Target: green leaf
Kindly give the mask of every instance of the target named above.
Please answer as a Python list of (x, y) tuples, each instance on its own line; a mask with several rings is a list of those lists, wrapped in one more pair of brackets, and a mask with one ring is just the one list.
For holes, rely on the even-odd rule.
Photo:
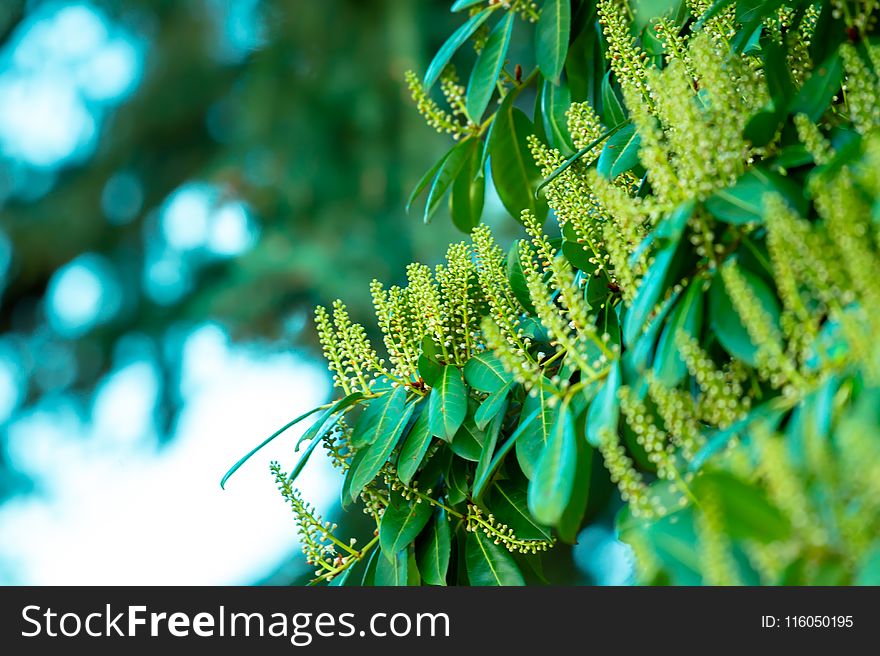
[(467, 413), (467, 391), (461, 376), (461, 371), (455, 366), (445, 366), (430, 394), (428, 411), (430, 429), (433, 434), (450, 443), (464, 420)]
[(508, 252), (506, 264), (507, 268), (507, 275), (514, 295), (516, 299), (529, 315), (535, 315), (536, 311), (532, 302), (525, 277), (522, 267), (519, 253), (520, 243), (524, 240), (514, 240)]
[(350, 438), (351, 446), (355, 449), (361, 449), (374, 443), (378, 435), (397, 419), (404, 410), (406, 399), (406, 388), (400, 385), (391, 392), (387, 392), (382, 396), (371, 400), (366, 406), (354, 426)]
[(676, 343), (676, 335), (680, 329), (692, 337), (698, 337), (701, 328), (704, 302), (703, 280), (699, 278), (691, 283), (684, 297), (676, 306), (664, 328), (657, 346), (653, 366), (654, 372), (660, 382), (667, 387), (675, 387), (687, 376), (687, 367), (680, 355)]
[(565, 63), (569, 43), (571, 24), (571, 5), (570, 0), (545, 0), (536, 29), (535, 39), (536, 59), (538, 65), (545, 78), (552, 80), (557, 80)]
[[(710, 290), (710, 307), (709, 311), (712, 327), (718, 340), (728, 353), (752, 367), (756, 366), (757, 345), (753, 344), (748, 332), (728, 295), (721, 276), (716, 276)], [(776, 296), (763, 280), (749, 271), (740, 268), (740, 271), (754, 295), (758, 298), (763, 308), (772, 318), (775, 324), (779, 326), (780, 310)]]
[(607, 379), (596, 395), (589, 408), (586, 424), (586, 433), (588, 442), (593, 446), (598, 448), (602, 443), (601, 429), (607, 429), (613, 433), (617, 432), (619, 416), (619, 405), (617, 397), (617, 393), (621, 383), (620, 366), (618, 362), (614, 362), (611, 366)]
[(765, 109), (757, 113), (750, 118), (745, 127), (743, 133), (743, 137), (755, 147), (762, 147), (767, 145), (771, 142), (781, 126), (786, 116), (786, 112), (771, 101), (765, 107)]
[(492, 178), (495, 188), (503, 204), (512, 217), (519, 220), (522, 210), (528, 209), (541, 221), (546, 216), (547, 207), (545, 202), (536, 198), (534, 192), (541, 178), (540, 171), (531, 154), (527, 141), (527, 136), (534, 133), (534, 126), (522, 111), (510, 104), (504, 103), (495, 115), (488, 145)]
[(794, 84), (791, 77), (787, 56), (787, 50), (784, 40), (781, 44), (772, 39), (767, 39), (762, 45), (762, 52), (764, 60), (764, 72), (771, 98), (777, 107), (787, 107), (794, 93)]
[(481, 3), (485, 2), (485, 0), (457, 0), (453, 4), (450, 10), (452, 12), (457, 12), (463, 9), (468, 8)]
[(404, 211), (409, 212), (415, 200), (428, 186), (433, 180), (449, 156), (461, 144), (456, 144), (427, 171), (417, 183), (411, 192), (407, 200)]
[(806, 114), (813, 122), (818, 122), (830, 104), (834, 95), (840, 91), (843, 75), (842, 59), (836, 50), (830, 57), (816, 68), (792, 100), (790, 111), (795, 114), (800, 113)]
[(664, 291), (667, 276), (677, 245), (670, 245), (660, 250), (656, 255), (653, 262), (642, 279), (636, 292), (634, 300), (624, 319), (624, 332), (623, 339), (626, 344), (633, 344), (649, 316), (656, 306)]
[(498, 358), (492, 353), (487, 351), (471, 358), (466, 364), (463, 371), (465, 379), (470, 386), (482, 392), (493, 393), (502, 389), (513, 380), (511, 375), (506, 371)]
[(504, 443), (501, 447), (497, 449), (488, 467), (481, 471), (479, 476), (475, 476), (475, 482), (473, 488), (473, 497), (477, 499), (481, 497), (486, 484), (492, 475), (498, 468), (504, 458), (515, 445), (520, 437), (525, 431), (530, 429), (531, 425), (538, 420), (540, 409), (534, 411), (524, 419), (521, 419), (516, 429)]
[(592, 142), (580, 149), (559, 166), (548, 176), (542, 180), (535, 190), (535, 196), (545, 187), (551, 183), (582, 157), (605, 140), (618, 132), (629, 124), (628, 122), (619, 124), (608, 130)]
[(668, 215), (662, 219), (653, 233), (657, 239), (661, 240), (668, 244), (675, 244), (679, 242), (686, 226), (692, 215), (696, 206), (694, 200), (690, 200), (682, 203)]
[[(578, 269), (590, 273), (595, 270), (596, 265), (590, 262), (590, 255), (582, 244), (565, 239), (562, 244), (562, 250), (564, 257), (568, 260), (570, 264)], [(566, 226), (571, 225), (567, 223)]]
[(737, 20), (741, 23), (745, 24), (755, 20), (759, 20), (773, 13), (783, 4), (783, 0), (738, 0), (737, 4), (736, 13)]
[(423, 221), (428, 224), (438, 208), (450, 186), (459, 175), (468, 159), (474, 139), (468, 138), (459, 143), (445, 158), (431, 185), (424, 210)]
[(518, 481), (505, 480), (496, 482), (492, 487), (490, 501), (491, 512), (499, 522), (512, 528), (516, 536), (521, 539), (532, 540), (548, 540), (552, 537), (550, 529), (536, 521), (529, 511), (528, 506), (528, 495), (526, 487)]
[(450, 211), (454, 226), (468, 235), (479, 223), (483, 208), (485, 195), (485, 176), (479, 175), (482, 160), (483, 142), (479, 139), (473, 139), (466, 160), (453, 184), (450, 199)]
[(607, 141), (599, 157), (597, 164), (597, 171), (606, 178), (613, 179), (639, 164), (638, 154), (640, 146), (640, 137), (636, 131), (635, 126), (631, 124), (622, 129)]
[(574, 419), (567, 404), (559, 413), (551, 431), (549, 440), (536, 466), (528, 491), (528, 508), (537, 521), (544, 524), (554, 525), (560, 520), (572, 494), (577, 466), (577, 446), (575, 440)]
[(466, 93), (466, 108), (469, 118), (478, 124), (496, 88), (496, 83), (504, 64), (510, 42), (515, 16), (513, 11), (507, 13), (492, 30), (483, 48), (478, 57), (472, 70)]
[(316, 436), (304, 452), (288, 476), (288, 482), (292, 482), (296, 480), (304, 468), (318, 444), (321, 443), (320, 436)]
[[(222, 478), (220, 484), (221, 488), (225, 490), (225, 484), (232, 475), (251, 457), (258, 451), (268, 444), (287, 430), (304, 419), (323, 409), (319, 406), (301, 415), (283, 426), (250, 451), (232, 466), (225, 474)], [(321, 420), (321, 424), (326, 416), (326, 412)]]
[(382, 517), (379, 529), (379, 539), (382, 552), (388, 557), (406, 548), (414, 542), (431, 517), (432, 507), (428, 502), (407, 501), (398, 494), (392, 493), (390, 501)]
[(737, 0), (716, 0), (699, 18), (692, 29), (692, 31), (700, 30), (706, 22), (720, 13), (724, 9), (735, 2)]
[(602, 98), (603, 116), (604, 122), (608, 125), (620, 125), (626, 122), (627, 118), (627, 114), (625, 108), (618, 95), (611, 84), (611, 78), (612, 72), (609, 70), (602, 79)]
[(342, 417), (342, 413), (350, 407), (357, 404), (364, 398), (364, 394), (360, 392), (354, 392), (337, 401), (315, 422), (305, 431), (296, 444), (295, 451), (302, 443), (310, 441), (318, 436), (322, 436), (329, 432), (332, 428)]
[(767, 192), (776, 192), (782, 194), (800, 213), (806, 208), (801, 189), (794, 183), (775, 173), (758, 168), (753, 168), (747, 172), (731, 187), (717, 192), (705, 201), (705, 208), (718, 219), (730, 224), (737, 225), (762, 222), (764, 213), (763, 198)]
[(782, 414), (773, 401), (769, 401), (758, 406), (726, 428), (718, 429), (709, 435), (705, 444), (695, 455), (688, 466), (689, 471), (695, 472), (700, 470), (711, 457), (725, 449), (734, 437), (744, 435), (753, 423), (760, 420), (772, 423), (781, 418)]
[(574, 151), (574, 146), (568, 131), (566, 113), (572, 103), (570, 90), (567, 84), (563, 82), (555, 84), (549, 80), (545, 80), (542, 87), (541, 98), (541, 110), (543, 125), (551, 146), (555, 147), (564, 154), (568, 154)]
[(418, 567), (423, 581), (430, 585), (445, 586), (451, 551), (451, 532), (445, 510), (438, 509), (426, 531), (427, 535), (416, 551)]
[(380, 555), (380, 549), (373, 549), (364, 569), (364, 572), (361, 583), (362, 587), (374, 587), (376, 584), (376, 573), (377, 565), (379, 560), (384, 560)]
[(466, 499), (469, 494), (468, 479), (469, 465), (467, 461), (461, 458), (452, 457), (448, 467), (448, 471), (445, 478), (446, 482), (446, 497), (449, 504), (453, 506), (457, 505)]
[(377, 438), (367, 449), (352, 479), (350, 492), (353, 497), (358, 494), (367, 484), (373, 480), (390, 456), (415, 408), (416, 402), (410, 403), (407, 408), (383, 421), (377, 426)]
[(576, 455), (577, 465), (574, 478), (573, 490), (563, 513), (556, 525), (559, 536), (563, 541), (572, 544), (576, 543), (578, 533), (582, 524), (589, 500), (593, 463), (593, 450), (585, 440), (578, 438), (576, 442)]
[(718, 471), (709, 471), (694, 479), (692, 490), (698, 499), (711, 492), (719, 505), (720, 516), (730, 537), (735, 539), (752, 540), (764, 543), (787, 540), (791, 534), (791, 525), (787, 518), (768, 498), (764, 490), (741, 480), (728, 472)]
[(479, 461), (485, 440), (485, 432), (478, 428), (472, 416), (468, 414), (453, 438), (450, 445), (453, 452), (461, 458), (475, 462)]
[[(516, 444), (516, 454), (519, 465), (525, 475), (530, 479), (534, 477), (537, 464), (550, 437), (551, 430), (556, 420), (557, 410), (551, 403), (551, 398), (554, 394), (552, 389), (547, 385), (542, 384), (534, 388), (524, 401), (520, 422), (520, 427), (522, 434)], [(530, 417), (537, 412), (536, 421), (528, 422), (525, 420)]]
[(601, 103), (601, 84), (605, 69), (605, 60), (600, 36), (601, 28), (595, 19), (596, 15), (595, 3), (581, 3), (581, 7), (572, 23), (574, 29), (580, 28), (579, 33), (570, 44), (565, 64), (566, 80), (571, 89), (573, 101), (588, 101), (592, 107), (599, 107)]
[(437, 52), (429, 66), (424, 79), (424, 86), (426, 90), (430, 89), (437, 80), (454, 54), (474, 33), (491, 14), (493, 10), (487, 8), (472, 17), (454, 32)]
[[(507, 400), (507, 392), (505, 390), (504, 399), (499, 408), (495, 411), (495, 415), (487, 425), (485, 435), (479, 460), (474, 475), (475, 487), (476, 489), (476, 481), (486, 478), (486, 473), (492, 466), (498, 440), (501, 430), (503, 426), (508, 405)], [(471, 496), (477, 500), (479, 498), (474, 491)]]
[(524, 586), (525, 582), (513, 558), (504, 546), (494, 544), (493, 540), (481, 531), (467, 533), (466, 542), (466, 564), (469, 584), (473, 586)]
[(343, 509), (347, 509), (354, 502), (358, 499), (359, 491), (352, 492), (352, 481), (361, 461), (366, 453), (366, 448), (356, 452), (351, 460), (343, 482), (340, 497), (341, 505)]
[(386, 557), (381, 557), (377, 558), (375, 573), (375, 586), (388, 586), (403, 587), (408, 585), (408, 552), (404, 549), (391, 555), (385, 554)]
[(408, 485), (411, 481), (422, 461), (432, 439), (429, 423), (428, 410), (424, 409), (419, 415), (404, 441), (398, 457), (398, 476), (403, 483)]
[(477, 427), (483, 431), (489, 423), (506, 405), (507, 396), (513, 384), (512, 382), (508, 382), (505, 386), (489, 395), (481, 404), (477, 410), (474, 417)]

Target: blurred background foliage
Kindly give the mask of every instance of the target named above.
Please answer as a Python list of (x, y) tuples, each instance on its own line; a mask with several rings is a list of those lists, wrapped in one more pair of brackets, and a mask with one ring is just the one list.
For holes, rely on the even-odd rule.
[[(78, 439), (59, 418), (71, 410), (79, 427), (97, 422), (98, 388), (110, 384), (120, 362), (147, 358), (155, 379), (143, 413), (117, 402), (116, 419), (152, 425), (145, 433), (161, 447), (177, 434), (176, 423), (185, 404), (184, 338), (205, 324), (257, 349), (254, 360), (297, 349), (311, 358), (313, 335), (309, 313), (315, 303), (342, 296), (362, 318), (370, 308), (365, 281), (374, 276), (394, 281), (410, 260), (438, 261), (453, 233), (447, 220), (427, 226), (403, 213), (406, 192), (443, 150), (444, 139), (427, 128), (410, 103), (402, 77), (406, 68), (420, 69), (455, 23), (445, 1), (345, 0), (291, 3), (278, 0), (125, 0), (64, 1), (6, 0), (0, 4), (0, 470), (0, 498), (10, 503), (49, 495), (48, 485), (22, 464), (46, 446), (32, 421), (39, 410), (64, 437), (47, 448)], [(4, 559), (0, 548), (0, 581), (25, 582), (30, 578)], [(237, 458), (236, 446), (215, 435), (222, 462)], [(0, 532), (30, 531), (23, 515), (15, 515)], [(52, 459), (42, 459), (42, 474), (49, 479)], [(262, 424), (240, 444), (259, 438)], [(223, 472), (219, 466), (206, 474), (213, 481)], [(286, 512), (271, 490), (269, 503)]]
[[(292, 3), (281, 0), (3, 0), (0, 11), (0, 583), (133, 582), (230, 583), (303, 581), (309, 577), (295, 551), (295, 528), (266, 471), (255, 463), (251, 491), (246, 478), (222, 497), (216, 483), (226, 466), (277, 425), (330, 395), (326, 375), (318, 362), (310, 309), (337, 297), (347, 302), (355, 320), (370, 324), (369, 278), (401, 283), (407, 262), (438, 263), (456, 234), (443, 209), (429, 226), (403, 212), (406, 196), (425, 170), (448, 148), (448, 139), (427, 128), (408, 97), (403, 72), (424, 67), (460, 19), (444, 0), (340, 0)], [(619, 544), (600, 530), (584, 540), (607, 583), (626, 579)], [(517, 228), (491, 193), (483, 218), (509, 232)], [(569, 550), (555, 564), (556, 576), (578, 581)], [(337, 493), (319, 472), (316, 477), (331, 516)], [(161, 561), (149, 566), (134, 562), (146, 556)], [(291, 456), (288, 442), (276, 454)]]

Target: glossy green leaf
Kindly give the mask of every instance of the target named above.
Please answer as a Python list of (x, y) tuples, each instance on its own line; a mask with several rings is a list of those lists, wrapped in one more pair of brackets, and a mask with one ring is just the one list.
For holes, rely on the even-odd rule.
[(445, 586), (451, 552), (451, 532), (446, 512), (439, 508), (435, 513), (423, 536), (422, 540), (416, 552), (418, 567), (423, 581), (429, 585)]
[(391, 555), (383, 554), (385, 556), (377, 558), (375, 573), (375, 585), (385, 587), (391, 586), (402, 587), (408, 585), (408, 561), (409, 555), (405, 549)]
[(431, 62), (426, 73), (423, 84), (426, 89), (430, 89), (437, 80), (454, 54), (474, 33), (492, 13), (492, 9), (485, 9), (471, 17), (452, 34), (438, 51)]
[[(480, 455), (474, 475), (475, 487), (476, 489), (476, 481), (486, 478), (486, 473), (492, 466), (498, 440), (504, 423), (508, 405), (507, 392), (505, 392), (503, 401), (500, 406), (495, 412), (495, 416), (489, 421), (485, 428), (485, 435)], [(476, 492), (472, 492), (472, 497), (478, 499)]]
[(583, 271), (592, 272), (597, 266), (590, 261), (591, 255), (581, 244), (574, 241), (564, 240), (562, 244), (562, 251), (564, 256), (572, 266)]
[(494, 27), (478, 57), (472, 70), (466, 93), (466, 109), (469, 117), (475, 122), (479, 123), (496, 88), (496, 83), (504, 64), (510, 42), (515, 16), (513, 11), (507, 13)]
[(476, 425), (481, 430), (485, 428), (506, 405), (507, 396), (512, 388), (512, 382), (508, 382), (505, 386), (489, 395), (480, 405), (476, 412), (474, 417)]
[(704, 292), (702, 280), (698, 279), (689, 286), (682, 300), (677, 304), (664, 328), (657, 345), (653, 366), (654, 372), (660, 382), (667, 387), (675, 387), (687, 376), (687, 367), (679, 352), (676, 343), (676, 336), (680, 330), (693, 337), (698, 337), (702, 324)]
[(375, 442), (378, 435), (397, 419), (403, 412), (406, 400), (406, 389), (402, 386), (395, 388), (393, 392), (386, 392), (383, 396), (370, 400), (354, 425), (350, 438), (351, 445), (355, 449), (361, 449)]
[(667, 276), (677, 245), (670, 245), (660, 250), (656, 255), (653, 262), (639, 284), (634, 300), (625, 317), (623, 326), (624, 330), (623, 339), (626, 344), (633, 344), (644, 326), (649, 316), (656, 306), (665, 290)]
[(597, 164), (597, 171), (606, 178), (613, 179), (639, 164), (638, 154), (640, 146), (640, 137), (637, 132), (634, 125), (630, 124), (619, 131), (607, 141), (599, 157)]
[(757, 168), (753, 168), (746, 173), (731, 187), (717, 192), (705, 201), (705, 206), (708, 211), (721, 221), (735, 225), (763, 222), (763, 196), (768, 192), (776, 192), (781, 194), (800, 212), (806, 209), (802, 190), (797, 184), (775, 173)]
[(373, 549), (366, 564), (362, 578), (361, 585), (365, 587), (372, 587), (376, 585), (376, 573), (377, 565), (379, 560), (384, 560), (380, 555), (380, 549)]
[(536, 60), (541, 71), (546, 79), (557, 81), (559, 77), (566, 59), (569, 43), (571, 24), (571, 0), (545, 0), (536, 29), (535, 38)]
[(494, 544), (493, 540), (479, 530), (475, 532), (468, 532), (466, 539), (466, 565), (469, 583), (473, 586), (525, 586), (525, 581), (513, 558), (504, 546)]
[(475, 482), (473, 488), (473, 496), (478, 499), (482, 496), (484, 489), (490, 478), (498, 468), (505, 457), (515, 445), (519, 439), (526, 431), (530, 429), (531, 425), (538, 420), (540, 409), (537, 409), (520, 421), (517, 427), (507, 440), (496, 450), (488, 467), (481, 471), (479, 476), (475, 477)]
[[(537, 464), (550, 437), (551, 430), (556, 420), (557, 408), (551, 404), (550, 400), (553, 395), (553, 391), (549, 385), (539, 385), (534, 388), (524, 400), (520, 421), (523, 431), (516, 443), (516, 454), (519, 465), (525, 475), (530, 479), (534, 477)], [(536, 420), (526, 424), (526, 419), (533, 415), (537, 413)]]
[(612, 126), (623, 124), (627, 120), (627, 116), (625, 108), (611, 82), (612, 71), (608, 71), (603, 78), (602, 83), (602, 96), (603, 118), (605, 123)]
[(593, 448), (583, 439), (576, 436), (576, 457), (577, 463), (572, 491), (568, 502), (559, 520), (556, 524), (558, 534), (561, 540), (570, 544), (575, 544), (582, 524), (589, 500), (593, 463)]
[(432, 439), (427, 408), (424, 408), (420, 413), (404, 441), (398, 457), (398, 476), (402, 482), (408, 485), (412, 480), (425, 455)]
[(467, 391), (460, 370), (453, 366), (449, 365), (444, 367), (430, 395), (428, 408), (430, 429), (433, 435), (450, 442), (455, 435), (465, 418), (467, 411)]
[(469, 495), (468, 475), (469, 471), (469, 464), (465, 459), (452, 457), (449, 464), (445, 478), (446, 482), (446, 497), (449, 504), (455, 506), (467, 499)]
[(475, 5), (481, 4), (485, 2), (485, 0), (457, 0), (453, 4), (450, 9), (451, 12), (457, 12)]
[[(743, 361), (750, 366), (756, 366), (757, 345), (753, 344), (748, 332), (728, 295), (722, 279), (717, 275), (710, 289), (710, 314), (711, 324), (717, 338), (727, 352)], [(762, 279), (748, 271), (740, 270), (753, 294), (757, 297), (765, 311), (770, 315), (775, 324), (779, 325), (780, 309), (776, 296)]]
[(547, 207), (545, 202), (536, 198), (534, 192), (541, 178), (540, 171), (531, 154), (526, 138), (534, 132), (534, 126), (522, 111), (511, 105), (502, 104), (495, 116), (488, 146), (493, 184), (503, 204), (512, 217), (519, 220), (522, 210), (528, 209), (541, 220), (546, 216)]
[(456, 144), (447, 153), (431, 166), (427, 172), (421, 177), (411, 192), (407, 200), (404, 210), (408, 213), (416, 199), (431, 183), (435, 178), (437, 174), (449, 156), (460, 144)]
[(598, 448), (602, 443), (602, 430), (608, 430), (616, 434), (619, 420), (619, 404), (617, 398), (617, 393), (621, 383), (620, 364), (616, 362), (611, 365), (609, 373), (604, 383), (597, 393), (591, 404), (586, 421), (586, 433), (588, 442), (593, 446)]
[(536, 195), (545, 187), (551, 183), (582, 157), (591, 151), (605, 140), (609, 138), (628, 125), (630, 124), (626, 122), (618, 125), (611, 128), (598, 137), (592, 142), (581, 148), (559, 166), (548, 176), (541, 181), (537, 187), (535, 193)]
[(416, 403), (410, 403), (405, 409), (378, 424), (375, 441), (366, 450), (352, 479), (351, 486), (351, 495), (353, 496), (359, 493), (369, 482), (373, 480), (390, 456), (415, 408)]
[(548, 540), (552, 537), (550, 529), (536, 521), (529, 511), (527, 487), (519, 481), (503, 480), (493, 484), (490, 497), (490, 507), (497, 521), (512, 528), (516, 536), (521, 539), (532, 540)]
[(387, 557), (407, 548), (416, 538), (431, 518), (432, 506), (426, 502), (418, 502), (414, 499), (409, 502), (396, 493), (392, 493), (391, 499), (382, 517), (379, 529), (379, 537), (382, 553)]
[(790, 109), (792, 113), (804, 113), (814, 122), (818, 121), (828, 108), (833, 98), (840, 90), (843, 77), (842, 59), (838, 53), (834, 52), (828, 59), (814, 69), (809, 77), (792, 100)]
[(520, 257), (520, 243), (524, 240), (514, 240), (507, 254), (507, 275), (513, 292), (516, 299), (529, 315), (535, 315), (536, 311), (532, 302), (528, 287), (522, 267)]
[(300, 445), (305, 442), (309, 442), (316, 437), (326, 435), (341, 418), (343, 413), (350, 407), (359, 403), (364, 399), (364, 394), (360, 392), (353, 392), (334, 403), (324, 414), (306, 430), (296, 443), (295, 450), (298, 450)]
[[(228, 480), (249, 458), (284, 432), (296, 424), (322, 409), (321, 407), (317, 407), (301, 415), (283, 426), (250, 451), (232, 466), (225, 474), (222, 478), (220, 484), (221, 488), (224, 488), (225, 484)], [(322, 424), (326, 414), (320, 419)]]
[(473, 417), (469, 414), (464, 420), (460, 427), (455, 434), (450, 445), (453, 452), (461, 458), (475, 462), (479, 461), (485, 439), (485, 432), (477, 427)]
[(549, 140), (550, 145), (558, 149), (565, 155), (572, 153), (575, 149), (567, 128), (567, 112), (572, 102), (569, 86), (563, 82), (555, 84), (549, 80), (545, 80), (542, 87), (541, 96), (541, 115), (544, 129)]
[(453, 182), (450, 197), (450, 211), (454, 225), (462, 232), (469, 233), (479, 224), (483, 209), (485, 194), (485, 176), (479, 175), (482, 159), (483, 141), (475, 138), (471, 142), (467, 158), (458, 175)]
[(529, 486), (528, 495), (529, 510), (538, 522), (549, 525), (554, 525), (560, 520), (572, 494), (577, 466), (577, 446), (575, 440), (574, 419), (568, 406), (563, 406), (551, 430), (550, 437), (537, 464)]
[(475, 139), (465, 139), (452, 150), (444, 160), (431, 185), (423, 214), (423, 221), (428, 224), (435, 213), (450, 187), (457, 178), (467, 162), (474, 144)]
[(470, 386), (482, 392), (491, 393), (499, 391), (512, 381), (512, 377), (504, 368), (497, 356), (487, 351), (471, 358), (466, 364), (463, 370), (465, 379)]

